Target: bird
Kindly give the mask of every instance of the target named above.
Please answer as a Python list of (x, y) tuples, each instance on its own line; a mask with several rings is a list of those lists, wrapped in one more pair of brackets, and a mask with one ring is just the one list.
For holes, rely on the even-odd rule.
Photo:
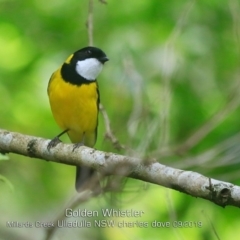
[[(47, 90), (51, 109), (54, 118), (59, 127), (62, 129), (62, 132), (52, 139), (48, 145), (49, 150), (60, 142), (59, 137), (66, 133), (67, 133), (72, 143), (75, 144), (74, 149), (77, 147), (82, 145), (90, 147), (94, 147), (97, 139), (98, 117), (100, 98), (99, 89), (97, 81), (98, 76), (102, 70), (104, 63), (109, 60), (106, 54), (100, 49), (96, 47), (87, 46), (71, 54), (61, 66), (51, 76), (49, 81)], [(76, 176), (75, 187), (78, 192), (80, 192), (83, 185), (85, 185), (91, 177), (94, 172), (93, 169), (83, 166), (76, 166)]]

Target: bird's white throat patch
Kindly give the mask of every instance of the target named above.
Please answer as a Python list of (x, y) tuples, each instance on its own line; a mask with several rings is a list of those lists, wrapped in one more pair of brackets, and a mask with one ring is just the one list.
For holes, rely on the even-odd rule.
[(91, 58), (83, 60), (77, 62), (76, 66), (76, 70), (78, 74), (82, 76), (84, 78), (90, 81), (95, 80), (101, 71), (103, 66), (103, 64), (95, 58)]

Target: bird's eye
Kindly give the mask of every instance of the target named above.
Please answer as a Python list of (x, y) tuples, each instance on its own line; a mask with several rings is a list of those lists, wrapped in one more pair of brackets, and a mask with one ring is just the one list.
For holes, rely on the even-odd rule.
[(92, 51), (91, 53), (91, 50), (87, 50), (87, 54), (90, 55), (91, 55)]

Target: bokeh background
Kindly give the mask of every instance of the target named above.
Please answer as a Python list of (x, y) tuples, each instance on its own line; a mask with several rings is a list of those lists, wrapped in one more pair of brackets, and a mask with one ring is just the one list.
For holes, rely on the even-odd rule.
[[(161, 0), (141, 1), (137, 0), (125, 1), (109, 1), (105, 4), (95, 0), (93, 15), (93, 31), (94, 45), (104, 50), (110, 59), (106, 64), (98, 80), (100, 88), (101, 100), (110, 118), (112, 130), (121, 143), (131, 150), (116, 150), (112, 143), (104, 138), (105, 130), (103, 119), (100, 113), (97, 149), (150, 159), (155, 159), (164, 164), (186, 170), (192, 170), (210, 177), (240, 185), (240, 147), (240, 108), (239, 88), (240, 78), (239, 66), (240, 60), (240, 5), (238, 0), (167, 1)], [(46, 91), (49, 77), (73, 51), (88, 45), (86, 22), (88, 15), (88, 1), (65, 0), (0, 0), (0, 128), (50, 139), (60, 132), (51, 114)], [(232, 207), (222, 208), (202, 199), (197, 199), (172, 190), (135, 180), (127, 180), (120, 193), (106, 194), (82, 204), (77, 208), (100, 211), (106, 208), (142, 210), (144, 214), (140, 219), (132, 218), (116, 218), (111, 220), (133, 222), (137, 221), (148, 222), (170, 222), (179, 221), (179, 227), (142, 227), (59, 228), (52, 239), (113, 239), (117, 240), (142, 239), (193, 239), (197, 240), (212, 239), (234, 239), (240, 234), (239, 223), (239, 209)], [(50, 222), (64, 209), (64, 205), (74, 193), (75, 168), (68, 166), (9, 154), (7, 158), (0, 155), (0, 239), (44, 239), (46, 228), (8, 228), (6, 221), (31, 222)], [(181, 222), (201, 222), (202, 226), (181, 227)], [(68, 219), (94, 222), (94, 218), (80, 218)], [(62, 141), (69, 142), (68, 138), (63, 136)], [(104, 219), (101, 215), (97, 219)]]

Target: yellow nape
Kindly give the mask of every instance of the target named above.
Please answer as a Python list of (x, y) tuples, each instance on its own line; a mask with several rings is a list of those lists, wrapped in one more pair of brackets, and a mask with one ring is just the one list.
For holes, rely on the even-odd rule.
[(65, 63), (68, 63), (69, 64), (73, 56), (73, 54), (72, 54), (66, 59)]

